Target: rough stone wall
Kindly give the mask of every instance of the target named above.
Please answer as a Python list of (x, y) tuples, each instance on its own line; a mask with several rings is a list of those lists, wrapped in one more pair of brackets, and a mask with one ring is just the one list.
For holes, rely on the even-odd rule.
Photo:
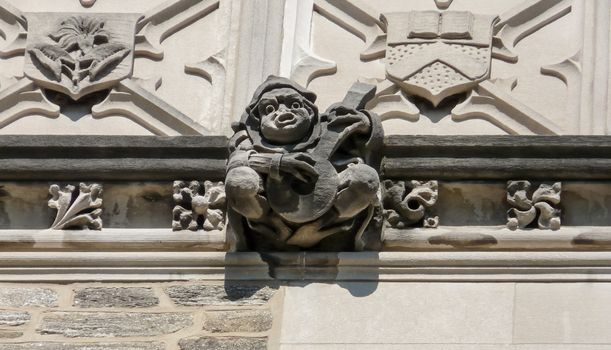
[(10, 284), (0, 285), (0, 350), (29, 350), (33, 349), (50, 350), (70, 349), (79, 350), (151, 350), (240, 349), (266, 349), (269, 337), (277, 322), (274, 316), (278, 311), (274, 305), (280, 296), (277, 287), (247, 284), (160, 283), (137, 284), (81, 283), (68, 285)]

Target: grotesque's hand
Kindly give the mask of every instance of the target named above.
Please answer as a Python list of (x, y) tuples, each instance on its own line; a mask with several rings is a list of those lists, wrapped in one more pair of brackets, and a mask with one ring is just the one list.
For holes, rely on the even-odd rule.
[(291, 175), (304, 182), (315, 181), (318, 177), (318, 173), (313, 166), (315, 162), (309, 154), (305, 153), (295, 153), (291, 154), (283, 155), (280, 165), (280, 170)]
[(341, 105), (339, 105), (329, 111), (330, 119), (328, 127), (335, 129), (349, 131), (349, 132), (356, 131), (366, 133), (370, 130), (371, 123), (367, 115), (352, 108)]

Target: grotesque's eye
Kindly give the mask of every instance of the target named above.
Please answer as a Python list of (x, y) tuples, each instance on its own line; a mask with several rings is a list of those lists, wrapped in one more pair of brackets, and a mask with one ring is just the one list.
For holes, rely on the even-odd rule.
[(296, 101), (294, 102), (293, 102), (291, 106), (293, 110), (294, 109), (297, 109), (302, 107), (301, 103), (297, 101)]
[(267, 105), (265, 108), (265, 112), (268, 114), (275, 112), (276, 109), (275, 108), (273, 105)]

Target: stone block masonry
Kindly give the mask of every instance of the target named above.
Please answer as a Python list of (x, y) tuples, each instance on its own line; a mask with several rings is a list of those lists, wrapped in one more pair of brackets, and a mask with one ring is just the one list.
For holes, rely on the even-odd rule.
[(222, 349), (267, 349), (270, 335), (279, 324), (273, 317), (279, 313), (277, 300), (281, 297), (277, 286), (242, 283), (185, 283), (177, 282), (140, 284), (86, 283), (59, 285), (0, 284), (0, 350), (169, 350)]

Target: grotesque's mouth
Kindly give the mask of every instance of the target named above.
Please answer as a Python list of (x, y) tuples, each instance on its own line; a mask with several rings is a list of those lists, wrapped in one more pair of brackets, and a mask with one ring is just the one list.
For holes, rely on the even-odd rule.
[(274, 120), (276, 127), (280, 128), (288, 126), (295, 124), (297, 120), (296, 116), (292, 113), (284, 113), (282, 114), (277, 116)]

